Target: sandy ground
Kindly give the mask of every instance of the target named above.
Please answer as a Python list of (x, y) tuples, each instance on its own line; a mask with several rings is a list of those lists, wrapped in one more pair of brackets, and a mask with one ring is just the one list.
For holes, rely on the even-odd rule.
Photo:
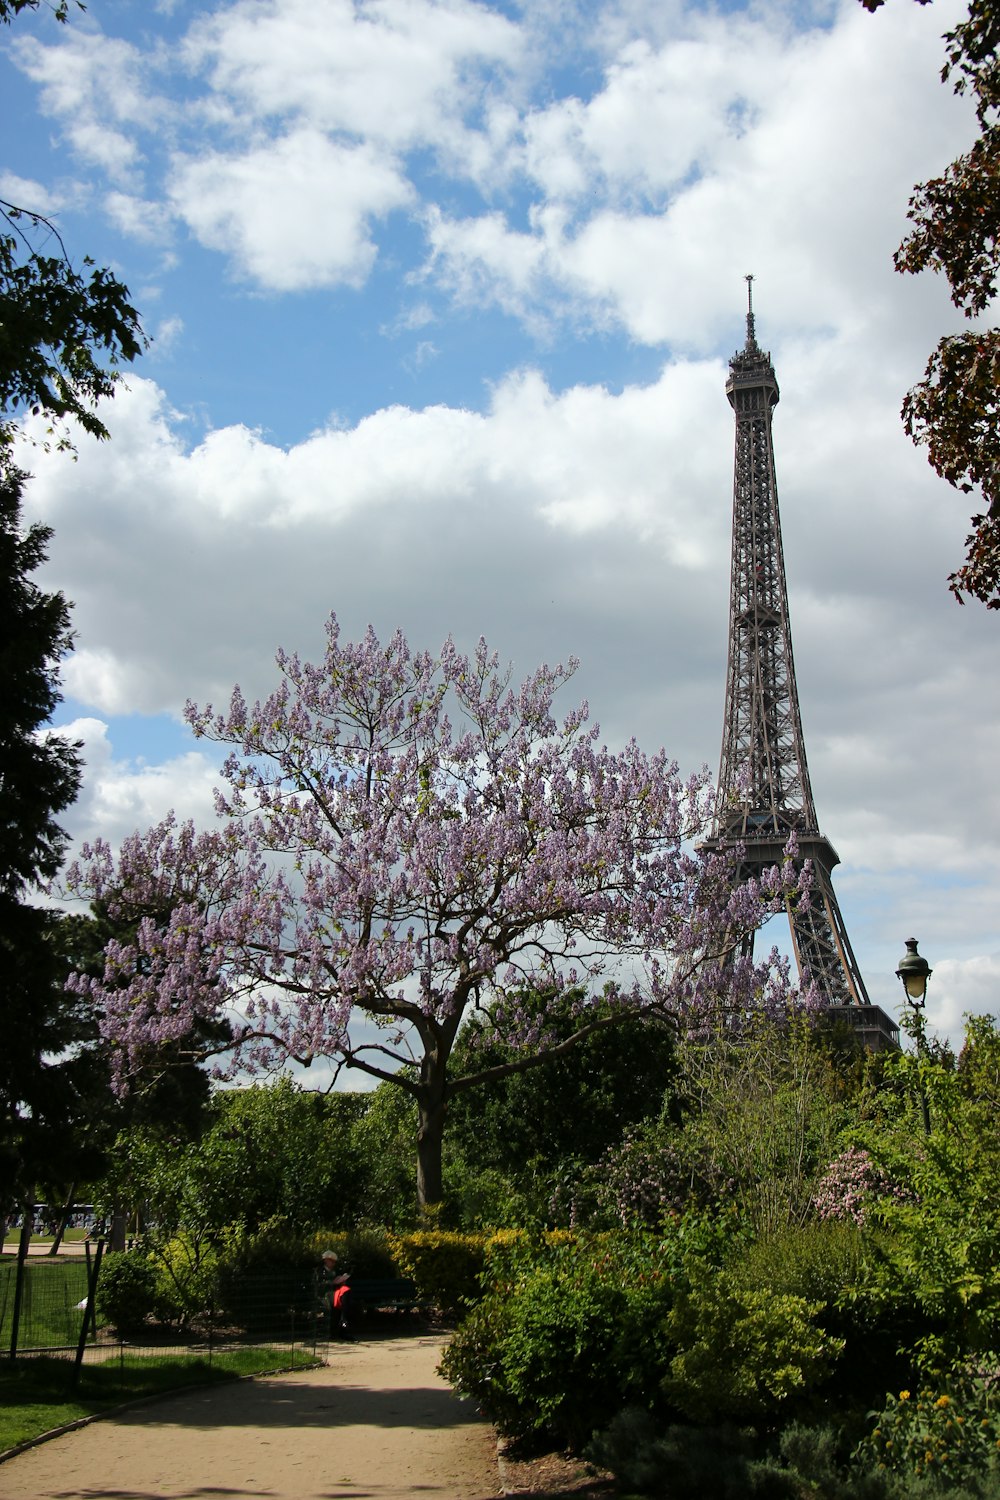
[(501, 1489), (494, 1430), (435, 1373), (443, 1341), (431, 1334), (331, 1346), (329, 1365), (323, 1369), (213, 1387), (137, 1407), (45, 1442), (0, 1464), (0, 1500), (257, 1500), (489, 1500)]

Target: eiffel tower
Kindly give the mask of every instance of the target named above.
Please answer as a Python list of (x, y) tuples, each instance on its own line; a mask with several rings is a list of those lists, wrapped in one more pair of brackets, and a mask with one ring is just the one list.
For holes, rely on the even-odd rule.
[[(898, 1045), (898, 1029), (879, 1007), (871, 1005), (830, 878), (840, 858), (819, 827), (808, 771), (793, 660), (772, 437), (772, 415), (780, 394), (770, 355), (757, 344), (752, 299), (753, 276), (749, 276), (746, 345), (731, 358), (726, 392), (736, 418), (729, 644), (724, 727), (714, 824), (706, 848), (743, 848), (742, 879), (781, 864), (788, 836), (796, 835), (800, 859), (811, 861), (813, 881), (808, 904), (787, 906), (793, 953), (800, 977), (810, 979), (828, 1008), (854, 1025), (872, 1051)], [(744, 941), (744, 952), (753, 952), (753, 934)]]

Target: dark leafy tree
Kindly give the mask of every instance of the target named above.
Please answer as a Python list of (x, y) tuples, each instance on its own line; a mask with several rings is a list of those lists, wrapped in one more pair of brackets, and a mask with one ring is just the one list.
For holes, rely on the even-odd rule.
[[(996, 0), (970, 0), (967, 18), (945, 35), (946, 55), (941, 75), (960, 94), (970, 93), (974, 100), (979, 133), (970, 150), (953, 161), (941, 176), (917, 185), (907, 213), (914, 226), (897, 251), (894, 264), (899, 272), (915, 273), (928, 269), (945, 273), (953, 302), (971, 321), (981, 318), (994, 302), (1000, 258), (1000, 65), (996, 54), (1000, 35), (1000, 3)], [(930, 357), (923, 380), (906, 395), (901, 413), (906, 431), (916, 444), (927, 447), (929, 461), (936, 472), (964, 493), (980, 492), (985, 503), (972, 517), (965, 564), (948, 578), (954, 596), (963, 604), (967, 594), (993, 609), (1000, 609), (1000, 328), (977, 327), (967, 333), (943, 337)], [(861, 0), (870, 12), (879, 8), (885, 0)]]
[[(31, 1189), (43, 1171), (51, 1177), (57, 1163), (72, 1154), (70, 1123), (79, 1112), (84, 1067), (75, 1056), (57, 1060), (80, 1039), (81, 1014), (77, 998), (63, 994), (59, 951), (52, 939), (58, 916), (31, 903), (30, 897), (57, 872), (66, 839), (57, 819), (77, 796), (81, 773), (79, 746), (45, 728), (58, 702), (58, 662), (71, 648), (69, 606), (61, 593), (43, 593), (30, 577), (45, 559), (50, 530), (38, 525), (21, 530), (22, 473), (0, 473), (0, 1030), (5, 1041), (0, 1056), (0, 1196), (8, 1200), (18, 1191)], [(76, 1175), (72, 1162), (64, 1160), (66, 1176)]]
[[(71, 0), (5, 0), (0, 0), (0, 22), (8, 24), (23, 11), (40, 9), (44, 5), (53, 15), (57, 21), (64, 22), (68, 19)], [(86, 7), (81, 0), (72, 0), (77, 10), (85, 11)]]
[[(524, 1049), (489, 1015), (474, 1015), (457, 1038), (455, 1060), (458, 1071), (497, 1071), (473, 1094), (457, 1094), (449, 1105), (449, 1139), (467, 1173), (497, 1172), (527, 1205), (540, 1193), (546, 1201), (533, 1204), (538, 1213), (571, 1195), (580, 1168), (594, 1163), (630, 1129), (659, 1116), (676, 1070), (674, 1029), (653, 1017), (592, 1031), (569, 1051), (556, 1055), (541, 1072), (503, 1072), (504, 1066), (516, 1062)], [(537, 998), (533, 1006), (540, 1018), (546, 1014), (550, 1046), (572, 1037), (579, 1023), (575, 1011), (584, 997), (574, 991), (562, 997)], [(594, 1006), (594, 1020), (600, 1019), (600, 1004)], [(523, 1003), (531, 1012), (532, 998)]]
[(72, 442), (63, 424), (71, 418), (95, 438), (107, 438), (107, 428), (96, 412), (97, 402), (113, 395), (122, 377), (121, 365), (137, 358), (145, 343), (127, 287), (106, 269), (85, 258), (82, 273), (73, 266), (54, 224), (41, 216), (0, 199), (0, 467), (9, 468), (17, 420), (29, 414), (45, 418), (61, 449), (72, 449)]
[[(86, 256), (79, 271), (73, 264), (56, 225), (37, 211), (0, 199), (0, 470), (9, 468), (17, 420), (29, 414), (45, 417), (60, 449), (74, 447), (65, 424), (71, 418), (95, 438), (107, 438), (107, 429), (97, 413), (97, 402), (112, 397), (122, 377), (121, 365), (133, 362), (146, 343), (126, 285)], [(0, 0), (0, 23), (9, 24), (23, 12), (47, 9), (58, 22), (67, 22), (71, 8), (86, 10), (80, 0)]]

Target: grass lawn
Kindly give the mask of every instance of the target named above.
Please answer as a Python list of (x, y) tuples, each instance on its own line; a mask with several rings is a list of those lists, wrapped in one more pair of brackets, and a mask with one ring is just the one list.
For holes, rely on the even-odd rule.
[[(20, 1235), (20, 1231), (16, 1229), (9, 1229), (0, 1247), (3, 1254), (17, 1257)], [(75, 1243), (80, 1243), (86, 1239), (88, 1231), (81, 1228), (70, 1228), (65, 1231), (62, 1238), (62, 1244)], [(52, 1245), (55, 1235), (48, 1234), (33, 1234), (30, 1239), (31, 1246)]]
[[(27, 1263), (18, 1344), (23, 1349), (68, 1345), (75, 1346), (79, 1336), (83, 1314), (78, 1305), (87, 1295), (87, 1266), (81, 1257), (64, 1260), (31, 1259)], [(6, 1350), (9, 1344), (16, 1272), (16, 1260), (0, 1260), (0, 1348)]]
[(165, 1393), (185, 1387), (289, 1368), (314, 1366), (319, 1362), (300, 1349), (252, 1347), (214, 1353), (210, 1362), (205, 1356), (176, 1354), (132, 1358), (122, 1367), (116, 1359), (101, 1365), (84, 1365), (78, 1391), (68, 1391), (72, 1366), (68, 1360), (41, 1356), (0, 1363), (0, 1453), (67, 1423), (105, 1411), (130, 1400)]

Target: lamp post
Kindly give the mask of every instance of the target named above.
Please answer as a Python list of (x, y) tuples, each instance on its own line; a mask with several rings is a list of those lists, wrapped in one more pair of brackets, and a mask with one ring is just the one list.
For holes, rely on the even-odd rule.
[(927, 984), (932, 972), (926, 960), (917, 951), (917, 940), (913, 938), (905, 940), (906, 952), (900, 961), (896, 973), (903, 984), (907, 998), (907, 1002), (916, 1009), (922, 1009), (925, 1003)]
[[(904, 988), (907, 1004), (912, 1007), (914, 1018), (913, 1033), (916, 1041), (918, 1057), (918, 1066), (925, 1053), (924, 1018), (922, 1014), (925, 1005), (928, 980), (933, 972), (925, 959), (917, 952), (917, 939), (910, 938), (905, 940), (906, 952), (899, 962), (896, 973)], [(929, 1109), (922, 1079), (920, 1085), (920, 1095), (925, 1133), (930, 1135), (931, 1127)]]

